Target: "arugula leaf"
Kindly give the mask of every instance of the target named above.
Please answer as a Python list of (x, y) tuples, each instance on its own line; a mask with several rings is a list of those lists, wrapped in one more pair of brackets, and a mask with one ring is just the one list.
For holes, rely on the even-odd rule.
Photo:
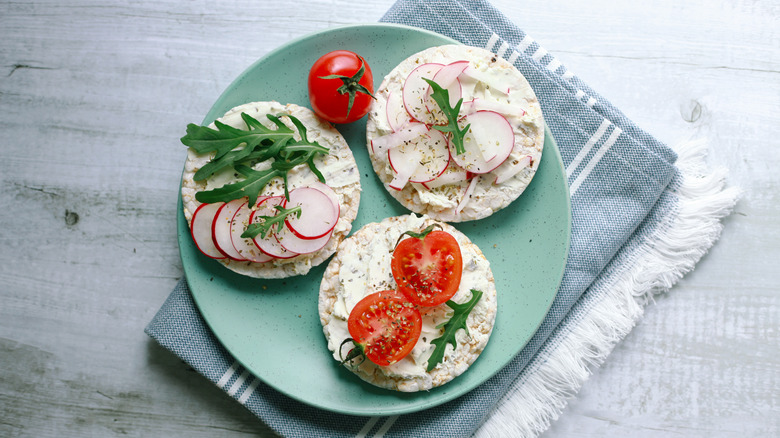
[(290, 139), (278, 139), (275, 141), (264, 140), (258, 147), (252, 148), (246, 147), (242, 149), (232, 150), (224, 155), (219, 159), (211, 160), (195, 173), (193, 179), (197, 181), (205, 180), (224, 168), (231, 167), (242, 162), (247, 163), (261, 162), (273, 157), (288, 143)]
[(455, 349), (457, 346), (456, 333), (458, 329), (464, 329), (468, 335), (467, 317), (476, 305), (483, 293), (475, 289), (471, 289), (472, 297), (468, 302), (461, 304), (456, 303), (449, 299), (445, 304), (454, 310), (454, 314), (447, 322), (443, 324), (444, 332), (441, 336), (431, 341), (435, 348), (431, 356), (428, 361), (427, 371), (429, 372), (439, 364), (443, 359), (447, 344), (451, 344)]
[[(287, 175), (290, 170), (299, 165), (307, 165), (321, 182), (325, 182), (324, 176), (316, 167), (314, 159), (320, 155), (328, 154), (330, 149), (308, 139), (305, 126), (296, 118), (290, 115), (281, 115), (288, 117), (298, 132), (300, 140), (295, 140), (294, 136), (295, 132), (282, 122), (279, 117), (269, 114), (265, 116), (275, 125), (276, 129), (267, 127), (246, 113), (240, 114), (249, 129), (245, 130), (231, 127), (220, 122), (215, 122), (216, 129), (190, 124), (187, 129), (187, 134), (180, 141), (199, 153), (215, 152), (215, 157), (195, 173), (194, 180), (202, 180), (227, 167), (232, 167), (246, 179), (213, 190), (198, 192), (195, 197), (201, 203), (226, 202), (246, 196), (252, 206), (255, 202), (260, 192), (274, 178), (279, 177), (283, 179), (286, 198), (290, 198), (287, 183)], [(272, 159), (271, 168), (259, 171), (251, 168), (254, 164)]]
[(286, 172), (274, 168), (258, 171), (243, 165), (237, 165), (233, 167), (246, 178), (244, 180), (208, 191), (203, 191), (196, 193), (196, 200), (203, 203), (227, 202), (247, 196), (249, 205), (254, 205), (261, 190), (274, 178), (278, 176), (285, 176)]
[(459, 114), (463, 99), (459, 99), (455, 107), (451, 107), (449, 101), (449, 92), (440, 86), (435, 82), (426, 78), (423, 78), (433, 89), (431, 96), (438, 105), (448, 121), (447, 126), (435, 125), (432, 128), (442, 132), (452, 134), (452, 141), (455, 146), (457, 156), (465, 152), (465, 148), (463, 144), (463, 139), (470, 128), (470, 124), (461, 130), (457, 123)]
[(301, 214), (301, 209), (300, 205), (287, 209), (278, 205), (274, 207), (279, 211), (275, 216), (260, 216), (264, 221), (250, 224), (241, 236), (244, 238), (253, 238), (260, 234), (262, 239), (270, 232), (274, 225), (277, 225), (278, 232), (282, 230), (286, 217), (295, 214), (299, 219)]
[(244, 120), (252, 120), (246, 124), (251, 128), (247, 130), (235, 128), (218, 121), (214, 122), (216, 129), (205, 126), (200, 126), (192, 123), (187, 125), (187, 134), (181, 138), (181, 142), (200, 154), (215, 151), (214, 161), (220, 159), (227, 153), (245, 143), (245, 148), (253, 149), (264, 140), (289, 139), (293, 138), (293, 131), (284, 124), (276, 123), (277, 129), (268, 128), (246, 114), (242, 113)]

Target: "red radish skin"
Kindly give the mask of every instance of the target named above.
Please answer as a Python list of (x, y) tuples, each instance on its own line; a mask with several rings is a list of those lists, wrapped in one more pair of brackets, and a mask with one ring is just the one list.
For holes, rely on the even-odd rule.
[(397, 131), (412, 120), (404, 105), (402, 94), (397, 92), (396, 93), (390, 92), (388, 95), (386, 103), (386, 115), (388, 124), (392, 131)]
[(388, 151), (388, 158), (392, 167), (395, 171), (404, 175), (408, 172), (408, 167), (414, 167), (407, 181), (414, 183), (424, 183), (433, 180), (445, 171), (449, 163), (450, 157), (447, 137), (438, 130), (430, 130), (428, 133)]
[(525, 168), (531, 167), (532, 160), (532, 156), (526, 156), (518, 160), (508, 159), (500, 166), (492, 172), (495, 177), (494, 184), (497, 185), (501, 184), (510, 179), (516, 175)]
[(309, 254), (320, 250), (326, 246), (333, 234), (333, 230), (332, 230), (324, 236), (316, 239), (302, 239), (289, 230), (287, 227), (283, 227), (282, 231), (275, 234), (278, 241), (286, 250), (300, 254)]
[(315, 181), (315, 182), (309, 185), (309, 187), (320, 191), (327, 195), (333, 204), (337, 207), (338, 211), (337, 216), (341, 217), (340, 216), (341, 211), (340, 210), (341, 206), (340, 201), (337, 194), (331, 187), (326, 184), (319, 181)]
[[(462, 97), (462, 88), (458, 77), (468, 65), (468, 61), (457, 61), (441, 68), (434, 76), (432, 80), (440, 86), (448, 91), (449, 101), (450, 106), (453, 108)], [(425, 104), (435, 124), (447, 124), (446, 118), (441, 110), (431, 96), (433, 93), (432, 87), (428, 86), (426, 92), (426, 99)]]
[(246, 261), (246, 259), (237, 252), (233, 246), (231, 235), (231, 231), (233, 218), (240, 207), (247, 202), (245, 197), (228, 202), (221, 206), (215, 215), (214, 221), (212, 225), (212, 231), (214, 238), (214, 242), (217, 248), (229, 258), (236, 261)]
[[(405, 163), (397, 168), (393, 168), (395, 174), (388, 186), (393, 189), (399, 191), (403, 189), (409, 181), (409, 179), (416, 170), (419, 165), (419, 161), (410, 160), (409, 162)], [(404, 159), (409, 159), (412, 155), (404, 155)]]
[(408, 113), (413, 119), (422, 123), (431, 124), (435, 123), (436, 121), (432, 114), (428, 111), (427, 105), (429, 84), (423, 79), (433, 79), (434, 75), (445, 65), (436, 63), (427, 63), (421, 65), (413, 70), (407, 77), (404, 83), (402, 94), (404, 105)]
[(234, 249), (244, 258), (251, 262), (260, 263), (264, 263), (272, 260), (272, 257), (262, 252), (255, 244), (253, 239), (241, 237), (248, 225), (252, 211), (246, 203), (243, 203), (235, 214), (232, 222), (231, 233), (231, 238)]
[[(471, 128), (464, 138), (465, 153), (457, 154), (451, 149), (453, 160), (460, 166), (470, 172), (478, 174), (489, 173), (502, 164), (514, 149), (514, 132), (510, 123), (501, 114), (491, 111), (478, 111), (464, 117), (460, 122), (464, 125), (471, 124)], [(487, 160), (484, 155), (491, 155)]]
[(290, 197), (284, 207), (288, 209), (298, 206), (302, 207), (300, 217), (292, 215), (288, 216), (285, 220), (285, 224), (294, 234), (303, 239), (317, 239), (329, 233), (335, 226), (338, 220), (339, 210), (338, 203), (334, 203), (328, 196), (319, 190), (308, 187), (300, 187), (290, 191)]
[[(253, 240), (256, 246), (264, 253), (274, 258), (281, 259), (288, 259), (300, 255), (284, 248), (277, 239), (273, 231), (263, 236), (257, 235)], [(275, 196), (266, 198), (259, 203), (257, 209), (250, 214), (250, 223), (256, 223), (262, 220), (261, 216), (275, 216), (278, 212), (275, 207), (278, 205), (285, 206), (285, 200), (283, 196)], [(276, 230), (276, 224), (273, 229)]]
[(467, 180), (469, 175), (467, 171), (451, 162), (450, 164), (441, 175), (431, 181), (423, 183), (424, 187), (428, 189), (431, 189), (450, 184), (457, 184)]
[[(434, 77), (433, 81), (443, 88), (447, 88), (454, 83), (458, 81), (458, 78), (468, 66), (469, 62), (465, 60), (461, 60), (450, 63), (439, 70)], [(458, 102), (456, 98), (454, 102)]]
[(382, 154), (386, 151), (399, 146), (406, 142), (414, 140), (418, 137), (428, 132), (428, 127), (424, 124), (416, 122), (411, 122), (398, 130), (389, 134), (372, 139), (371, 144), (372, 153), (376, 155)]
[(191, 234), (196, 246), (202, 253), (208, 257), (216, 259), (223, 259), (227, 256), (219, 250), (214, 243), (212, 227), (216, 213), (224, 203), (218, 202), (219, 203), (201, 204), (193, 214), (191, 221)]
[(459, 215), (469, 201), (479, 179), (481, 175), (475, 175), (471, 180), (468, 185), (464, 194), (456, 208), (456, 213)]

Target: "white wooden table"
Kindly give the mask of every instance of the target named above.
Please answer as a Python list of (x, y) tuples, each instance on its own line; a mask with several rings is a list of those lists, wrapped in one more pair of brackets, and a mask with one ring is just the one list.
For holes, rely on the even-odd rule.
[[(198, 121), (232, 79), (262, 55), (300, 35), (337, 25), (378, 20), (393, 1), (301, 0), (292, 8), (281, 8), (278, 2), (141, 0), (131, 2), (83, 0), (1, 0), (0, 5), (0, 207), (0, 437), (117, 436), (271, 436), (269, 430), (224, 393), (146, 337), (142, 331), (182, 275), (175, 230), (176, 201), (184, 150), (178, 140), (188, 122)], [(669, 144), (696, 137), (711, 141), (710, 163), (729, 167), (731, 183), (744, 189), (744, 196), (726, 225), (722, 238), (689, 276), (647, 308), (644, 319), (585, 385), (545, 436), (780, 436), (780, 297), (780, 175), (780, 3), (776, 0), (679, 1), (665, 0), (565, 2), (495, 0), (495, 5), (646, 130)]]

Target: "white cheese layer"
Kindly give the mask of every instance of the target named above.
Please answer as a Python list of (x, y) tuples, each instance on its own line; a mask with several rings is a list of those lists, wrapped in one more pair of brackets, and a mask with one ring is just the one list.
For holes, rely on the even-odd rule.
[[(484, 347), (490, 335), (496, 311), (496, 296), (492, 273), (488, 262), (477, 247), (463, 234), (445, 224), (445, 230), (453, 234), (460, 246), (463, 260), (463, 273), (459, 289), (452, 300), (461, 304), (472, 298), (471, 289), (483, 291), (484, 295), (468, 317), (469, 335), (460, 329), (457, 334), (459, 352), (455, 352), (452, 346), (447, 346), (444, 363), (439, 366), (443, 371), (436, 377), (426, 371), (428, 360), (434, 348), (431, 341), (443, 333), (440, 326), (449, 320), (453, 312), (446, 304), (430, 308), (420, 308), (423, 322), (422, 333), (411, 354), (397, 363), (382, 367), (366, 361), (359, 366), (361, 377), (372, 376), (369, 380), (394, 382), (399, 390), (413, 390), (426, 389), (450, 380), (464, 371)], [(331, 311), (323, 311), (323, 296), (320, 304), (324, 330), (334, 359), (340, 360), (339, 348), (342, 342), (349, 337), (347, 322), (350, 313), (355, 304), (367, 295), (396, 287), (391, 270), (392, 253), (399, 236), (408, 230), (420, 231), (433, 222), (428, 218), (410, 215), (397, 218), (393, 218), (364, 227), (342, 243), (337, 256), (338, 271), (325, 273), (322, 289), (333, 289)], [(474, 346), (478, 346), (476, 355), (470, 354)], [(342, 354), (347, 355), (346, 345)]]
[[(269, 127), (277, 129), (265, 115), (289, 114), (299, 119), (307, 129), (307, 138), (329, 149), (329, 154), (320, 156), (313, 161), (324, 177), (326, 184), (332, 188), (339, 198), (340, 208), (339, 220), (334, 230), (333, 236), (324, 248), (313, 253), (304, 254), (288, 259), (280, 259), (264, 263), (240, 262), (225, 259), (219, 261), (233, 271), (246, 275), (263, 278), (279, 278), (304, 274), (333, 254), (341, 241), (351, 230), (351, 224), (357, 215), (360, 193), (360, 177), (355, 160), (345, 140), (336, 129), (317, 118), (311, 110), (292, 104), (283, 105), (277, 102), (253, 102), (233, 108), (217, 120), (236, 128), (247, 129), (240, 115), (244, 112)], [(194, 174), (213, 158), (213, 154), (197, 154), (189, 148), (182, 181), (182, 196), (185, 218), (190, 221), (193, 213), (201, 203), (194, 198), (197, 192), (216, 188), (239, 181), (242, 177), (229, 168), (221, 171), (204, 181), (194, 181)], [(305, 164), (288, 171), (288, 189), (307, 186), (319, 179)], [(283, 179), (278, 177), (269, 182), (260, 195), (275, 196), (284, 194)], [(288, 118), (281, 116), (280, 120), (293, 131), (295, 140), (300, 140), (297, 129)], [(270, 168), (271, 161), (263, 161), (252, 167), (257, 171)]]
[(508, 205), (523, 192), (533, 177), (540, 161), (544, 142), (544, 122), (539, 102), (527, 81), (517, 69), (507, 61), (484, 49), (460, 45), (445, 45), (424, 50), (404, 60), (386, 76), (375, 94), (376, 100), (371, 109), (367, 123), (367, 139), (369, 146), (373, 138), (384, 136), (393, 132), (387, 117), (388, 96), (401, 94), (406, 78), (412, 70), (425, 63), (448, 64), (452, 62), (465, 60), (469, 62), (469, 75), (463, 74), (459, 77), (464, 105), (475, 98), (506, 106), (514, 110), (500, 112), (512, 126), (515, 142), (511, 153), (505, 162), (523, 163), (524, 157), (530, 157), (530, 164), (502, 184), (495, 184), (497, 174), (493, 172), (480, 175), (472, 191), (467, 193), (468, 181), (428, 189), (419, 184), (408, 184), (400, 191), (388, 187), (394, 172), (385, 154), (372, 155), (372, 163), (375, 171), (391, 195), (403, 205), (416, 213), (428, 215), (432, 218), (448, 222), (457, 222), (481, 219)]

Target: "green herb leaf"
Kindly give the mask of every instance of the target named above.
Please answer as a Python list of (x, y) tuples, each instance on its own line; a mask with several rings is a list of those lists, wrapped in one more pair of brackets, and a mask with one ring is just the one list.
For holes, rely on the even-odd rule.
[(361, 64), (357, 72), (352, 77), (334, 74), (325, 76), (320, 76), (320, 79), (338, 79), (342, 80), (342, 85), (337, 90), (341, 95), (349, 93), (349, 99), (348, 103), (347, 116), (349, 115), (354, 102), (355, 97), (358, 92), (368, 95), (374, 99), (376, 99), (374, 95), (364, 86), (358, 83), (365, 72), (365, 64), (362, 58), (360, 58)]
[(464, 128), (460, 129), (457, 122), (463, 99), (459, 99), (455, 106), (451, 107), (449, 101), (449, 92), (433, 81), (425, 78), (424, 79), (433, 89), (431, 96), (438, 105), (443, 113), (447, 118), (448, 124), (443, 126), (434, 124), (433, 128), (444, 133), (449, 133), (452, 135), (451, 140), (455, 146), (456, 156), (465, 152), (465, 148), (463, 144), (463, 139), (470, 128), (470, 124)]
[(435, 223), (430, 225), (424, 229), (420, 232), (406, 231), (400, 235), (395, 245), (395, 246), (399, 246), (398, 245), (405, 235), (407, 235), (414, 238), (423, 239), (432, 232), (434, 228), (442, 228), (440, 224)]
[(252, 148), (246, 147), (242, 149), (232, 150), (224, 155), (219, 159), (211, 160), (195, 173), (193, 179), (197, 181), (205, 180), (224, 168), (232, 167), (241, 163), (247, 163), (251, 165), (258, 162), (264, 161), (277, 155), (282, 148), (291, 140), (289, 139), (277, 139), (274, 141), (265, 140), (258, 147)]
[(457, 346), (456, 333), (458, 329), (464, 329), (468, 335), (467, 317), (476, 305), (483, 293), (475, 289), (471, 289), (472, 297), (468, 302), (461, 304), (456, 303), (449, 299), (445, 304), (454, 310), (452, 317), (443, 325), (444, 329), (444, 333), (439, 337), (430, 342), (436, 347), (428, 361), (427, 371), (429, 372), (439, 364), (443, 359), (447, 344), (451, 344), (455, 349)]
[(208, 191), (203, 191), (196, 193), (196, 200), (203, 203), (227, 202), (247, 196), (249, 205), (254, 205), (261, 190), (274, 178), (286, 175), (286, 171), (281, 171), (273, 168), (260, 171), (254, 170), (246, 166), (241, 165), (237, 165), (233, 167), (246, 178), (244, 180)]
[[(294, 136), (295, 132), (282, 122), (279, 117), (268, 114), (266, 117), (274, 124), (275, 129), (269, 128), (245, 113), (240, 114), (249, 129), (245, 130), (231, 127), (220, 122), (215, 122), (216, 129), (190, 124), (187, 129), (187, 134), (180, 141), (198, 153), (215, 152), (215, 157), (195, 173), (194, 179), (199, 181), (208, 178), (218, 171), (231, 167), (244, 176), (244, 180), (208, 191), (204, 191), (196, 193), (196, 199), (201, 203), (226, 202), (246, 196), (253, 206), (259, 194), (273, 178), (280, 177), (284, 181), (285, 197), (289, 199), (289, 193), (287, 185), (287, 173), (296, 166), (307, 165), (321, 182), (325, 182), (323, 175), (316, 167), (314, 161), (317, 156), (328, 154), (330, 149), (308, 139), (306, 128), (296, 117), (284, 114), (280, 116), (288, 117), (298, 132), (300, 140), (295, 140)], [(272, 160), (270, 169), (258, 171), (250, 167), (267, 160)]]
[(287, 209), (278, 205), (274, 207), (279, 212), (273, 216), (259, 216), (263, 221), (250, 224), (241, 236), (243, 238), (254, 238), (259, 234), (263, 239), (270, 232), (274, 225), (277, 225), (277, 229), (280, 233), (284, 225), (284, 220), (291, 215), (296, 215), (299, 219), (301, 214), (301, 209), (300, 205)]
[(246, 114), (242, 113), (244, 120), (252, 120), (246, 124), (251, 128), (247, 130), (235, 128), (218, 121), (213, 122), (217, 129), (191, 124), (187, 125), (187, 134), (181, 138), (181, 142), (201, 154), (211, 152), (216, 152), (214, 160), (218, 160), (229, 152), (243, 144), (251, 150), (265, 140), (292, 139), (294, 132), (284, 124), (279, 123), (276, 130), (268, 128)]

